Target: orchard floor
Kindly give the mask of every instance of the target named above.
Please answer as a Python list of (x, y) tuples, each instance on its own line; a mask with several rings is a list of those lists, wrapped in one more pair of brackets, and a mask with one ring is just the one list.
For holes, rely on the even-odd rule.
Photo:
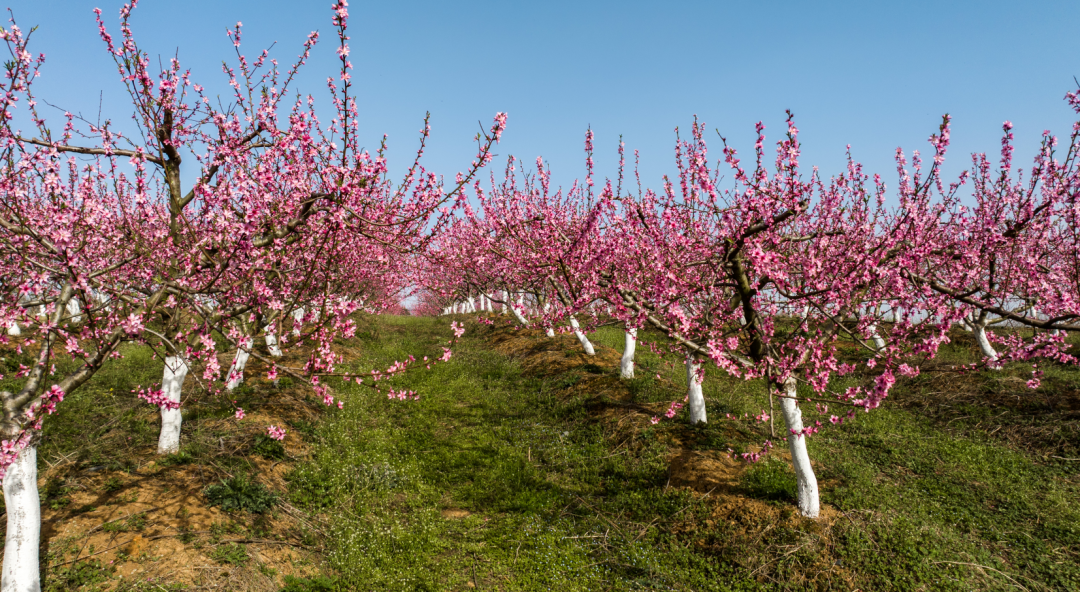
[[(617, 377), (621, 330), (605, 326), (592, 335), (599, 354), (586, 357), (571, 334), (549, 339), (534, 330), (516, 330), (500, 315), (491, 327), (464, 315), (437, 319), (390, 317), (366, 320), (347, 348), (349, 369), (368, 371), (411, 355), (439, 357), (453, 319), (466, 321), (467, 330), (450, 362), (394, 379), (393, 386), (418, 391), (419, 401), (392, 401), (368, 388), (332, 381), (346, 408), (328, 410), (291, 385), (266, 383), (264, 367), (253, 365), (247, 385), (233, 396), (250, 415), (237, 425), (229, 401), (201, 398), (198, 386), (187, 396), (181, 454), (155, 457), (156, 414), (127, 393), (160, 380), (160, 364), (138, 349), (64, 404), (47, 428), (39, 456), (45, 518), (46, 589), (57, 590), (833, 590), (1080, 590), (1080, 372), (1050, 365), (1038, 390), (1025, 387), (1031, 367), (957, 374), (950, 366), (972, 360), (973, 345), (961, 333), (918, 378), (904, 380), (881, 409), (824, 429), (808, 441), (826, 505), (819, 520), (801, 519), (793, 505), (794, 483), (782, 442), (765, 461), (749, 466), (728, 454), (759, 450), (770, 429), (751, 418), (769, 406), (759, 382), (734, 380), (710, 368), (705, 381), (709, 426), (689, 428), (681, 412), (673, 421), (662, 418), (670, 402), (683, 400), (685, 373), (675, 356), (659, 357), (640, 344), (636, 380)], [(242, 474), (267, 486), (279, 496), (277, 506), (262, 514), (209, 507), (205, 487)], [(270, 422), (290, 429), (283, 450), (257, 435)], [(8, 351), (3, 362), (17, 369), (17, 356)]]

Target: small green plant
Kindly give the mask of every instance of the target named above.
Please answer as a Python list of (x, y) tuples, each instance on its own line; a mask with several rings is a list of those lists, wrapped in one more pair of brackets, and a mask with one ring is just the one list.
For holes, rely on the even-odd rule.
[(281, 460), (285, 458), (285, 450), (282, 442), (274, 439), (265, 434), (257, 434), (251, 451), (268, 460)]
[(123, 481), (118, 477), (111, 477), (106, 480), (102, 487), (102, 490), (108, 493), (114, 492), (120, 490), (123, 486)]
[(190, 544), (196, 539), (196, 535), (187, 527), (181, 527), (180, 532), (177, 538), (184, 544)]
[(106, 532), (120, 532), (139, 531), (146, 527), (147, 520), (144, 513), (139, 513), (128, 517), (122, 520), (117, 520), (106, 523), (102, 526), (102, 530)]
[(755, 498), (771, 500), (786, 501), (795, 499), (797, 490), (796, 479), (792, 470), (786, 462), (771, 456), (752, 465), (742, 476), (741, 485), (748, 495)]
[(237, 511), (245, 511), (253, 513), (264, 513), (273, 507), (277, 502), (277, 496), (260, 483), (250, 480), (242, 474), (231, 478), (223, 480), (218, 484), (207, 487), (204, 493), (212, 506), (217, 506), (226, 512)]
[(236, 543), (230, 543), (216, 548), (211, 552), (210, 557), (220, 563), (238, 566), (242, 565), (247, 562), (250, 558), (244, 546)]
[(57, 510), (70, 504), (71, 500), (68, 494), (74, 489), (70, 487), (67, 487), (62, 479), (52, 478), (47, 481), (45, 486), (40, 493), (42, 503), (46, 505), (52, 510)]
[(193, 463), (195, 461), (195, 457), (188, 449), (183, 449), (175, 453), (166, 455), (159, 460), (157, 464), (160, 466), (184, 465)]
[(69, 566), (56, 568), (50, 571), (44, 587), (46, 592), (61, 592), (93, 586), (108, 581), (113, 568), (105, 566), (99, 560), (88, 560), (77, 562)]
[(315, 437), (317, 428), (315, 424), (309, 421), (299, 419), (295, 420), (289, 421), (289, 425), (296, 431), (308, 439), (312, 439)]

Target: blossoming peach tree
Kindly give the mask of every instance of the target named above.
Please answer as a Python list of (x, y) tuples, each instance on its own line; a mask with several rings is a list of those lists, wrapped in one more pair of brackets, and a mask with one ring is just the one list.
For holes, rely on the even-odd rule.
[[(331, 348), (335, 336), (348, 336), (354, 328), (350, 315), (364, 307), (374, 311), (373, 294), (391, 295), (399, 284), (392, 258), (423, 246), (459, 197), (461, 188), (490, 160), (490, 151), (506, 124), (500, 113), (488, 133), (478, 135), (479, 152), (471, 168), (449, 187), (419, 164), (422, 147), (404, 182), (396, 186), (387, 181), (385, 153), (371, 154), (358, 149), (357, 108), (351, 92), (347, 4), (341, 0), (332, 7), (341, 70), (327, 81), (335, 112), (326, 124), (318, 118), (312, 94), (288, 100), (298, 69), (307, 61), (319, 35), (309, 35), (295, 64), (283, 73), (265, 50), (253, 61), (240, 53), (241, 24), (228, 31), (236, 49), (236, 66), (223, 66), (233, 104), (216, 108), (205, 89), (173, 58), (158, 72), (136, 42), (129, 22), (136, 1), (120, 9), (120, 39), (112, 37), (96, 9), (99, 32), (131, 100), (133, 129), (124, 132), (110, 121), (89, 122), (69, 113), (52, 126), (40, 112), (31, 86), (45, 58), (28, 52), (29, 35), (12, 22), (0, 34), (10, 53), (0, 98), (0, 197), (0, 276), (4, 297), (0, 302), (0, 322), (29, 328), (16, 345), (34, 352), (34, 363), (20, 371), (20, 388), (0, 393), (3, 406), (0, 463), (8, 520), (1, 590), (39, 590), (40, 507), (36, 484), (36, 437), (49, 413), (114, 357), (125, 340), (149, 344), (165, 359), (161, 388), (147, 387), (138, 394), (162, 409), (161, 454), (179, 447), (181, 390), (190, 368), (198, 363), (207, 384), (222, 377), (217, 351), (219, 341), (256, 356), (251, 338), (263, 331), (271, 359), (284, 345), (306, 342), (313, 352), (303, 368), (280, 367), (318, 388), (331, 405), (333, 397), (317, 377), (333, 372), (340, 359)], [(285, 317), (303, 306), (308, 310), (292, 320), (305, 326), (300, 336), (286, 336)], [(182, 163), (195, 163), (194, 181), (187, 184)], [(281, 427), (269, 427), (271, 436), (284, 437)], [(280, 368), (269, 358), (271, 379)], [(421, 146), (431, 129), (425, 123)]]

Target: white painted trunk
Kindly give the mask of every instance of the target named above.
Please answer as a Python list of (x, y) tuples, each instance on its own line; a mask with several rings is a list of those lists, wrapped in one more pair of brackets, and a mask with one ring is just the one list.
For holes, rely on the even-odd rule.
[(553, 328), (549, 327), (545, 328), (545, 333), (547, 337), (551, 338), (555, 337), (555, 332)]
[(78, 301), (74, 299), (72, 299), (67, 302), (66, 309), (70, 316), (70, 322), (75, 323), (79, 323), (82, 321), (81, 308)]
[(21, 330), (19, 324), (13, 320), (7, 327), (7, 334), (10, 336), (17, 336), (21, 334)]
[(528, 321), (523, 315), (518, 306), (511, 305), (510, 308), (517, 321), (523, 325), (529, 325)]
[(302, 306), (293, 311), (292, 314), (294, 321), (292, 332), (293, 336), (297, 336), (301, 335), (301, 329), (305, 312)]
[(509, 306), (510, 300), (510, 296), (509, 291), (503, 290), (503, 303), (501, 307), (501, 314), (505, 315)]
[(972, 331), (984, 357), (991, 362), (988, 366), (994, 369), (1000, 369), (1000, 365), (996, 364), (997, 358), (997, 353), (989, 342), (985, 332), (985, 327), (979, 324), (973, 324)]
[(886, 342), (880, 335), (877, 330), (876, 324), (872, 324), (868, 327), (875, 349), (880, 352), (886, 348)]
[(28, 446), (19, 453), (15, 461), (7, 470), (3, 480), (3, 490), (7, 516), (7, 528), (0, 592), (40, 592), (40, 577), (39, 554), (41, 519), (41, 508), (37, 485), (36, 446)]
[[(817, 518), (820, 510), (819, 494), (817, 481), (808, 455), (805, 436), (801, 435), (803, 428), (800, 408), (796, 399), (797, 393), (797, 384), (794, 378), (789, 378), (784, 384), (786, 397), (781, 397), (781, 408), (788, 430), (788, 442), (797, 481), (797, 496), (800, 513), (804, 516), (810, 518)], [(798, 433), (793, 434), (791, 429)]]
[(694, 356), (687, 356), (686, 363), (688, 386), (688, 409), (691, 424), (703, 423), (707, 423), (707, 417), (701, 382), (698, 378), (698, 373), (700, 366)]
[(634, 364), (637, 336), (637, 328), (633, 328), (625, 330), (625, 341), (624, 350), (620, 365), (620, 377), (626, 379), (631, 379), (635, 377), (634, 372)]
[(580, 330), (580, 326), (575, 317), (571, 316), (570, 319), (570, 323), (577, 337), (581, 343), (587, 355), (595, 355), (595, 350), (592, 344), (585, 334)]
[[(165, 364), (162, 385), (163, 396), (176, 403), (180, 402), (183, 383), (189, 370), (189, 366), (184, 358), (177, 356), (170, 356), (165, 358)], [(169, 454), (178, 452), (181, 430), (182, 418), (180, 409), (167, 409), (163, 407), (160, 411), (162, 423), (159, 439), (158, 454)]]
[(496, 312), (494, 310), (494, 305), (492, 300), (491, 297), (487, 296), (485, 297), (486, 301), (487, 311), (492, 313)]
[(470, 296), (467, 301), (468, 307), (468, 312), (472, 313), (476, 312), (476, 308), (475, 299), (471, 296)]
[(278, 341), (275, 334), (269, 333), (272, 327), (268, 326), (263, 329), (266, 333), (264, 338), (269, 352), (273, 357), (282, 357), (282, 351), (278, 345)]
[(226, 386), (227, 390), (232, 390), (238, 387), (243, 381), (246, 364), (250, 356), (250, 351), (246, 348), (251, 348), (250, 339), (242, 340), (241, 341), (229, 371), (228, 378)]

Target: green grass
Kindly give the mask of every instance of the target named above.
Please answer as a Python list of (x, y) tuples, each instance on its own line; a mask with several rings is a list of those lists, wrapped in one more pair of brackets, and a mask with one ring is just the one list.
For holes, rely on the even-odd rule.
[[(333, 519), (327, 569), (343, 587), (397, 590), (488, 589), (515, 590), (772, 590), (795, 589), (933, 590), (1080, 589), (1080, 510), (1077, 466), (1051, 461), (978, 431), (946, 429), (947, 415), (929, 417), (902, 399), (918, 390), (918, 381), (897, 388), (896, 402), (811, 438), (808, 447), (819, 468), (824, 501), (838, 510), (829, 529), (792, 517), (793, 477), (787, 464), (772, 460), (753, 467), (742, 479), (741, 492), (779, 509), (774, 520), (736, 514), (726, 522), (710, 519), (710, 501), (667, 485), (667, 437), (676, 433), (696, 450), (738, 450), (769, 437), (764, 426), (726, 421), (723, 414), (758, 413), (764, 405), (762, 384), (733, 380), (710, 368), (705, 383), (711, 425), (694, 431), (676, 422), (664, 422), (629, 439), (591, 413), (605, 398), (574, 391), (587, 376), (616, 369), (585, 368), (545, 378), (525, 375), (514, 360), (492, 352), (473, 324), (449, 363), (395, 380), (395, 385), (420, 391), (419, 402), (390, 401), (366, 388), (338, 386), (349, 394), (346, 409), (328, 416), (317, 429), (313, 459), (292, 474), (292, 501)], [(431, 355), (449, 335), (447, 319), (386, 318), (362, 340), (366, 357), (354, 362), (356, 369), (377, 367), (412, 354)], [(628, 384), (635, 404), (680, 400), (686, 374), (673, 356), (664, 360), (639, 347), (638, 378)], [(622, 332), (605, 327), (593, 335), (593, 341), (621, 349)], [(1073, 381), (1073, 370), (1055, 369)]]
[[(762, 382), (733, 379), (708, 366), (704, 386), (710, 424), (690, 429), (682, 416), (647, 428), (618, 425), (603, 413), (662, 409), (685, 393), (685, 371), (677, 355), (658, 356), (639, 345), (636, 379), (618, 384), (617, 369), (594, 364), (544, 376), (528, 375), (517, 360), (493, 351), (484, 328), (471, 322), (451, 361), (393, 379), (394, 387), (419, 391), (419, 401), (392, 401), (366, 387), (329, 381), (346, 402), (345, 410), (327, 409), (321, 420), (293, 418), (287, 427), (310, 445), (312, 454), (292, 471), (287, 499), (323, 527), (325, 539), (308, 532), (303, 545), (326, 545), (322, 576), (289, 580), (286, 590), (444, 590), (461, 589), (502, 590), (1080, 590), (1080, 371), (1048, 363), (1039, 389), (1026, 389), (1030, 365), (958, 375), (947, 367), (974, 361), (972, 344), (960, 333), (917, 378), (902, 380), (881, 408), (838, 427), (828, 426), (807, 442), (829, 510), (820, 523), (799, 519), (793, 510), (794, 483), (789, 465), (773, 457), (748, 469), (730, 494), (735, 506), (669, 485), (669, 458), (675, 445), (704, 454), (744, 451), (770, 437), (767, 425), (725, 419), (768, 410)], [(42, 486), (42, 503), (53, 510), (67, 507), (78, 480), (109, 472), (96, 486), (105, 492), (124, 488), (140, 458), (116, 450), (152, 451), (158, 434), (157, 410), (133, 398), (132, 387), (160, 382), (161, 364), (141, 348), (126, 347), (120, 359), (66, 399), (46, 424), (38, 461), (66, 468)], [(197, 391), (186, 404), (182, 450), (155, 460), (160, 465), (196, 465), (213, 479), (257, 473), (255, 458), (286, 459), (280, 444), (265, 437), (222, 431), (213, 422), (233, 415), (232, 399), (251, 414), (289, 387), (284, 377), (277, 388), (243, 386), (227, 398), (201, 400)], [(448, 318), (383, 317), (363, 320), (346, 367), (367, 372), (413, 355), (437, 357), (450, 334)], [(113, 578), (107, 566), (85, 561), (47, 573), (46, 589), (92, 589)], [(216, 527), (206, 552), (222, 566), (253, 565), (242, 545), (218, 544), (227, 527)], [(605, 326), (590, 336), (595, 343), (622, 350), (622, 329)], [(0, 373), (10, 377), (25, 359), (11, 353), (0, 361)], [(119, 533), (142, 529), (140, 517), (108, 526)], [(629, 391), (628, 401), (611, 396), (603, 379)], [(830, 387), (841, 388), (867, 376), (858, 374)], [(233, 515), (254, 524), (260, 516)], [(820, 416), (803, 406), (808, 421)], [(579, 351), (567, 345), (566, 359)], [(643, 339), (662, 340), (643, 330)]]

